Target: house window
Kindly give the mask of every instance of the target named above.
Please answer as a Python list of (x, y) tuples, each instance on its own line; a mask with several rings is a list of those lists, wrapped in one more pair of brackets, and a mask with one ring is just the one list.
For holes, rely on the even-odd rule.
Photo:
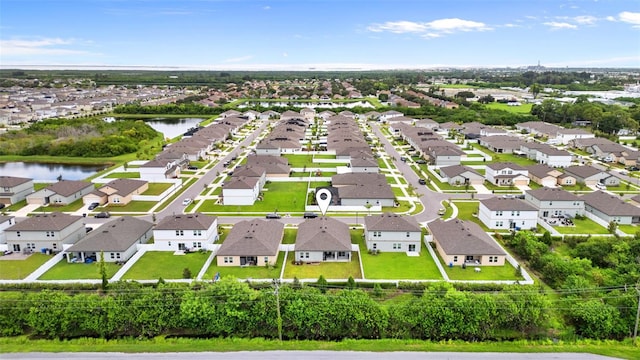
[(118, 259), (122, 258), (121, 257), (120, 253), (116, 253), (116, 258)]
[(52, 246), (54, 250), (57, 249), (57, 243), (53, 243)]
[(497, 211), (496, 214), (498, 216), (502, 216), (503, 215), (503, 211)]
[(264, 264), (268, 264), (269, 262), (269, 257), (265, 256), (264, 259)]
[(309, 259), (309, 252), (306, 252), (305, 254), (305, 258)]
[(197, 242), (197, 247), (200, 248), (202, 247), (201, 242)]
[(514, 216), (515, 212), (513, 211), (511, 211), (511, 216)]
[(346, 256), (346, 252), (338, 252), (338, 257), (344, 257)]
[(194, 230), (193, 233), (194, 236), (201, 236), (201, 230)]
[(115, 259), (115, 254), (114, 253), (110, 253), (110, 257), (111, 259)]
[(410, 237), (410, 232), (406, 232), (406, 237)]
[(453, 261), (454, 263), (458, 261), (458, 256), (454, 256), (453, 259)]
[(21, 232), (19, 231), (16, 232), (17, 237), (20, 237), (21, 236)]
[(520, 216), (520, 211), (516, 211), (516, 216)]
[(192, 245), (193, 248), (196, 248), (196, 242), (193, 242)]
[(375, 250), (377, 249), (377, 243), (373, 243), (372, 245), (372, 249)]
[(176, 236), (182, 236), (184, 235), (184, 231), (182, 230), (176, 230)]
[(168, 241), (168, 246), (171, 247), (171, 243), (172, 242)]
[(114, 197), (113, 199), (113, 203), (120, 203), (120, 198), (118, 197)]
[(496, 223), (496, 227), (501, 227), (503, 226), (503, 222), (501, 221), (497, 221)]

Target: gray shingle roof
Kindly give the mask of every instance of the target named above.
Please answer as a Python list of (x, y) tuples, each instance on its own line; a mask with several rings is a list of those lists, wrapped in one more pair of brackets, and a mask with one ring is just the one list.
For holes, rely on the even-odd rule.
[(496, 163), (488, 164), (485, 166), (494, 170), (499, 170), (509, 168), (513, 170), (525, 170), (527, 169), (522, 166), (511, 162), (505, 162), (501, 163)]
[(384, 214), (365, 216), (365, 226), (368, 231), (404, 231), (417, 232), (421, 231), (420, 226), (413, 216), (405, 216), (392, 213), (386, 213)]
[(482, 255), (506, 255), (505, 253), (489, 235), (484, 232), (480, 226), (473, 222), (456, 219), (448, 221), (444, 221), (437, 219), (427, 225), (434, 238), (445, 252), (450, 255), (461, 255), (465, 254)]
[(565, 173), (572, 175), (575, 177), (583, 179), (596, 175), (603, 172), (603, 171), (591, 166), (585, 165), (573, 165), (575, 166), (570, 166), (564, 169)]
[(192, 214), (183, 214), (168, 216), (164, 217), (155, 227), (155, 230), (207, 230), (216, 221), (217, 217), (206, 215), (199, 213), (194, 213)]
[(152, 229), (153, 223), (130, 216), (124, 216), (117, 219), (112, 220), (104, 224), (68, 249), (69, 252), (80, 251), (97, 251), (118, 252), (125, 251), (135, 243), (139, 238)]
[(597, 191), (580, 196), (580, 198), (585, 201), (585, 205), (592, 207), (609, 216), (640, 216), (640, 208), (634, 206), (623, 201), (619, 197), (600, 191)]
[(76, 222), (82, 220), (83, 218), (79, 216), (74, 216), (59, 212), (54, 212), (47, 214), (37, 214), (24, 220), (23, 220), (8, 228), (4, 231), (59, 231), (64, 229)]
[(48, 187), (45, 188), (55, 193), (66, 197), (78, 192), (88, 187), (92, 187), (93, 189), (93, 184), (88, 182), (83, 181), (63, 180), (56, 183), (46, 186)]
[(31, 181), (33, 180), (29, 178), (16, 177), (10, 176), (0, 176), (0, 187), (14, 187), (21, 184)]
[(219, 256), (272, 256), (278, 253), (279, 245), (282, 239), (284, 228), (284, 224), (278, 221), (271, 221), (258, 219), (254, 219), (250, 221), (247, 220), (236, 223), (221, 246), (217, 254)]
[(296, 239), (295, 250), (298, 251), (351, 251), (351, 239), (348, 225), (336, 219), (327, 217), (319, 217), (314, 219), (308, 219), (299, 225)]
[(491, 197), (491, 198), (481, 200), (479, 202), (492, 211), (537, 211), (537, 209), (531, 205), (522, 200), (514, 198)]
[(541, 201), (573, 201), (580, 200), (580, 198), (572, 193), (571, 193), (559, 188), (550, 188), (544, 187), (538, 189), (525, 191), (526, 193)]
[(148, 181), (123, 178), (119, 179), (115, 179), (104, 185), (100, 189), (106, 187), (110, 187), (116, 190), (116, 194), (117, 193), (121, 195), (126, 196), (134, 192), (134, 191), (147, 184)]
[(451, 166), (442, 167), (441, 166), (440, 171), (449, 178), (454, 178), (452, 177), (458, 176), (466, 172), (469, 172), (476, 175), (480, 177), (482, 177), (482, 175), (480, 174), (475, 170), (474, 169), (464, 165), (453, 165)]
[(228, 182), (223, 184), (223, 189), (253, 189), (260, 179), (256, 177), (232, 177)]

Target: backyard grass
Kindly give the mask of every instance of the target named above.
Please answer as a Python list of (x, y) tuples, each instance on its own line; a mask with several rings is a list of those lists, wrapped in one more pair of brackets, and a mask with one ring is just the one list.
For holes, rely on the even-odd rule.
[(140, 178), (140, 172), (113, 172), (103, 177), (106, 178)]
[(297, 234), (297, 229), (284, 229), (284, 233), (282, 241), (282, 244), (295, 244), (295, 242)]
[(37, 191), (38, 191), (50, 185), (50, 183), (46, 183), (34, 182), (34, 192)]
[(601, 226), (595, 222), (589, 219), (585, 218), (586, 219), (574, 219), (572, 220), (575, 226), (554, 226), (555, 230), (562, 234), (609, 234), (608, 229)]
[(305, 167), (310, 169), (313, 168), (333, 168), (342, 164), (330, 163), (313, 163), (313, 155), (309, 154), (298, 155), (284, 154), (280, 155), (288, 160), (289, 164), (292, 168), (303, 168)]
[(636, 226), (637, 225), (619, 224), (617, 228), (626, 234), (631, 235), (635, 235), (640, 229), (640, 227)]
[(391, 187), (392, 190), (395, 196), (398, 197), (405, 196), (401, 188), (399, 187)]
[(486, 180), (485, 180), (483, 184), (487, 189), (492, 190), (498, 190), (504, 192), (514, 191), (518, 192), (520, 191), (517, 187), (513, 186), (499, 186), (492, 183)]
[(4, 210), (7, 211), (16, 211), (22, 208), (27, 205), (27, 204), (26, 200), (22, 200), (5, 208)]
[(481, 222), (477, 216), (473, 216), (473, 212), (474, 213), (478, 214), (479, 208), (479, 201), (454, 201), (453, 205), (457, 207), (458, 213), (457, 218), (463, 220), (472, 221), (479, 225), (485, 232), (490, 230)]
[(161, 278), (166, 279), (183, 279), (183, 270), (187, 267), (191, 272), (193, 278), (195, 278), (203, 266), (210, 253), (208, 252), (200, 252), (190, 253), (183, 255), (175, 255), (170, 251), (148, 251), (123, 275), (123, 280), (152, 280)]
[(159, 195), (161, 194), (172, 186), (174, 185), (170, 183), (148, 183), (148, 189), (141, 195)]
[[(494, 152), (476, 143), (470, 143), (471, 146), (475, 148), (480, 150), (486, 154), (492, 156), (492, 161), (488, 163), (507, 162), (511, 162), (522, 166), (535, 165), (537, 161), (513, 154), (500, 153), (500, 154)], [(470, 162), (463, 162), (466, 164), (470, 164)], [(479, 164), (484, 163), (483, 161)]]
[(284, 260), (284, 252), (279, 252), (277, 263), (273, 266), (268, 267), (264, 266), (248, 266), (244, 267), (236, 266), (223, 266), (221, 267), (217, 266), (217, 260), (215, 257), (202, 279), (205, 280), (213, 279), (218, 271), (222, 277), (232, 276), (239, 279), (274, 279), (279, 278)]
[(333, 279), (347, 279), (351, 276), (355, 279), (359, 279), (363, 277), (360, 270), (357, 251), (351, 253), (352, 258), (350, 262), (324, 262), (312, 265), (293, 265), (292, 262), (294, 261), (295, 255), (293, 251), (288, 254), (284, 275), (284, 278), (291, 279), (295, 277), (299, 279), (318, 279), (321, 274), (328, 280)]
[(121, 212), (147, 212), (158, 203), (155, 201), (132, 201), (125, 205), (118, 205), (110, 204), (106, 206), (106, 211)]
[[(65, 257), (39, 278), (39, 280), (56, 280), (79, 279), (101, 279), (100, 268), (99, 262), (94, 262), (90, 264), (84, 263), (70, 263), (66, 261), (66, 258)], [(108, 279), (110, 278), (122, 267), (110, 262), (104, 262)]]
[(83, 207), (84, 204), (82, 199), (79, 199), (67, 205), (56, 205), (50, 204), (47, 206), (42, 206), (33, 211), (33, 213), (44, 212), (71, 212), (76, 211)]
[(204, 212), (298, 212), (303, 212), (305, 207), (307, 184), (306, 182), (274, 182), (266, 184), (263, 194), (263, 200), (256, 201), (254, 205), (220, 205), (211, 200), (204, 201), (198, 210)]
[(23, 279), (45, 263), (47, 261), (52, 258), (50, 257), (52, 256), (39, 253), (34, 253), (23, 260), (6, 260), (4, 259), (0, 260), (0, 279), (7, 280), (14, 280)]
[[(522, 276), (516, 274), (516, 270), (510, 263), (506, 262), (504, 266), (478, 266), (482, 270), (479, 272), (474, 272), (474, 266), (467, 266), (465, 270), (461, 266), (457, 265), (450, 267), (446, 264), (442, 264), (450, 280), (463, 280), (467, 281), (480, 280), (525, 280)], [(442, 261), (438, 255), (440, 263), (442, 263)]]

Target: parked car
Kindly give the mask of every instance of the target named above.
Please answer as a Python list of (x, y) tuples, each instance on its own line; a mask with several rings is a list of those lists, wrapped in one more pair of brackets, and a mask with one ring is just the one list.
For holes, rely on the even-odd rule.
[(110, 218), (110, 213), (108, 212), (101, 212), (96, 214), (93, 216), (96, 218)]
[(418, 180), (419, 184), (423, 185), (427, 185), (425, 184), (427, 183), (425, 179), (421, 178)]
[(318, 214), (314, 212), (305, 212), (303, 216), (303, 218), (308, 219), (310, 219), (318, 217)]
[(407, 158), (403, 156), (399, 158), (401, 159), (400, 160), (404, 162), (406, 162)]
[(87, 227), (85, 228), (86, 232), (87, 233), (88, 233), (94, 229), (93, 227)]
[(635, 166), (631, 166), (627, 168), (630, 171), (636, 171), (640, 170), (640, 168), (639, 168)]
[(606, 185), (605, 185), (601, 183), (596, 183), (596, 185), (595, 185), (597, 189), (604, 190), (608, 189), (607, 188)]
[(266, 215), (266, 219), (281, 219), (281, 216), (279, 214), (275, 213), (271, 213)]
[(198, 167), (197, 166), (193, 166), (191, 165), (186, 168), (189, 170), (198, 170)]
[(94, 202), (90, 204), (88, 208), (88, 210), (93, 210), (100, 205), (99, 203), (95, 202)]
[(423, 159), (419, 159), (415, 161), (417, 162), (415, 163), (420, 164), (427, 164), (427, 161)]
[(189, 205), (192, 201), (192, 199), (190, 198), (185, 198), (182, 203), (183, 206), (185, 206)]

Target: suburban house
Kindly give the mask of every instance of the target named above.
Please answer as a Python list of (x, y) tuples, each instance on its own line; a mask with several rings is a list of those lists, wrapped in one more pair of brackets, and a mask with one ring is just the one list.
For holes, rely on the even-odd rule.
[(35, 252), (44, 249), (49, 249), (53, 252), (63, 251), (63, 244), (72, 244), (77, 242), (86, 234), (84, 218), (80, 216), (74, 216), (59, 212), (53, 212), (51, 213), (34, 215), (12, 225), (4, 230), (9, 250), (20, 252)]
[(169, 159), (153, 159), (139, 166), (140, 179), (148, 181), (153, 181), (177, 178), (180, 174), (182, 169), (179, 165), (177, 161)]
[(230, 178), (230, 180), (224, 183), (222, 187), (222, 201), (223, 205), (253, 205), (258, 198), (261, 190), (260, 183), (260, 178), (256, 177), (234, 177), (236, 176)]
[(379, 173), (379, 165), (376, 158), (372, 156), (361, 155), (359, 156), (352, 156), (350, 160), (350, 168), (353, 173)]
[(11, 205), (23, 200), (30, 194), (34, 192), (33, 180), (28, 178), (15, 177), (11, 176), (0, 176), (0, 204)]
[(598, 190), (591, 193), (585, 194), (580, 197), (585, 202), (585, 211), (593, 214), (607, 223), (614, 222), (621, 224), (636, 224), (640, 223), (640, 208), (627, 203), (622, 200), (617, 196)]
[[(6, 244), (6, 237), (5, 230), (16, 223), (15, 217), (13, 216), (4, 215), (0, 215), (0, 244)], [(0, 247), (0, 250), (8, 250), (5, 245), (5, 247), (4, 248)]]
[(538, 210), (528, 203), (522, 200), (514, 198), (492, 197), (491, 198), (480, 200), (478, 213), (478, 217), (487, 228), (492, 229), (512, 229), (516, 230), (525, 229), (532, 229), (537, 227)]
[(480, 137), (479, 141), (479, 145), (483, 146), (496, 153), (503, 153), (508, 154), (515, 153), (519, 153), (521, 145), (525, 143), (525, 141), (518, 137), (505, 135), (497, 135), (493, 136)]
[(174, 251), (192, 249), (206, 249), (208, 245), (213, 244), (218, 238), (218, 221), (216, 216), (211, 216), (197, 213), (191, 214), (182, 214), (166, 216), (154, 227), (153, 231), (155, 250)]
[(620, 179), (617, 177), (605, 171), (594, 168), (596, 167), (581, 165), (583, 166), (571, 166), (564, 169), (565, 173), (571, 175), (576, 179), (576, 183), (583, 183), (588, 186), (594, 186), (599, 183), (604, 185), (611, 186), (618, 186), (620, 183)]
[(342, 261), (347, 262), (351, 260), (351, 252), (352, 250), (351, 239), (348, 225), (336, 219), (328, 217), (319, 217), (312, 219), (307, 219), (298, 226), (295, 247), (295, 258), (296, 262), (308, 263), (313, 262), (331, 262)]
[(273, 221), (258, 219), (245, 220), (235, 224), (222, 244), (216, 255), (218, 266), (260, 266), (275, 265), (278, 257), (280, 243), (284, 233), (284, 224), (278, 221)]
[(432, 235), (432, 239), (436, 246), (436, 250), (447, 266), (463, 265), (474, 266), (501, 266), (505, 264), (506, 253), (479, 225), (473, 222), (454, 219), (447, 221), (436, 219), (427, 225)]
[(85, 204), (90, 204), (96, 202), (102, 205), (106, 204), (121, 205), (125, 205), (132, 201), (134, 195), (139, 195), (145, 192), (148, 188), (148, 182), (143, 180), (138, 180), (123, 178), (113, 180), (88, 194), (82, 197)]
[(535, 142), (529, 142), (521, 145), (520, 151), (526, 155), (530, 159), (542, 164), (546, 164), (552, 167), (567, 167), (571, 165), (572, 155), (567, 151), (558, 149), (549, 145)]
[(562, 173), (560, 171), (545, 164), (537, 164), (526, 167), (529, 173), (530, 179), (536, 183), (543, 186), (548, 187), (555, 187), (558, 181), (557, 179)]
[(405, 216), (392, 213), (384, 213), (384, 214), (365, 216), (365, 237), (368, 250), (387, 252), (420, 252), (421, 248), (422, 234), (420, 226), (413, 216)]
[(27, 196), (27, 203), (31, 204), (48, 205), (46, 204), (61, 205), (66, 205), (80, 199), (85, 195), (94, 190), (94, 186), (91, 182), (80, 181), (62, 180), (58, 182), (51, 184), (46, 187)]
[(533, 206), (538, 209), (538, 216), (544, 218), (558, 216), (567, 216), (574, 217), (577, 215), (584, 215), (585, 208), (584, 205), (584, 200), (575, 195), (560, 188), (548, 188), (544, 187), (539, 189), (531, 190), (526, 191), (525, 200), (526, 201)]
[(255, 166), (260, 167), (264, 169), (268, 178), (273, 177), (289, 177), (290, 171), (291, 173), (291, 168), (286, 158), (277, 156), (261, 155), (253, 155), (246, 158), (247, 162), (246, 163), (247, 166)]
[(346, 173), (332, 176), (332, 186), (337, 189), (339, 204), (345, 206), (358, 206), (379, 205), (384, 207), (395, 206), (395, 195), (387, 181), (385, 175), (376, 173)]
[(123, 216), (106, 223), (66, 250), (67, 261), (84, 263), (89, 258), (95, 261), (100, 261), (101, 254), (103, 254), (105, 262), (124, 262), (131, 258), (137, 251), (137, 245), (147, 243), (152, 236), (153, 223), (130, 216)]
[(595, 138), (594, 134), (581, 129), (567, 129), (554, 124), (540, 121), (531, 121), (529, 122), (524, 122), (516, 125), (516, 129), (522, 131), (538, 136), (547, 137), (549, 141), (566, 144), (577, 139), (584, 139)]
[(568, 173), (563, 173), (557, 177), (557, 185), (564, 186), (573, 186), (577, 184), (577, 180), (576, 177)]
[(494, 163), (486, 165), (485, 176), (487, 181), (494, 185), (503, 186), (525, 186), (529, 184), (528, 170), (520, 165), (508, 162), (509, 163)]
[(464, 165), (454, 165), (440, 168), (440, 174), (443, 179), (449, 184), (454, 186), (475, 185), (482, 185), (484, 181), (484, 177), (472, 168)]
[(467, 154), (458, 147), (458, 146), (445, 140), (430, 140), (421, 144), (419, 148), (423, 155), (423, 156), (430, 164), (438, 166), (445, 166), (458, 165), (460, 164), (461, 156)]

